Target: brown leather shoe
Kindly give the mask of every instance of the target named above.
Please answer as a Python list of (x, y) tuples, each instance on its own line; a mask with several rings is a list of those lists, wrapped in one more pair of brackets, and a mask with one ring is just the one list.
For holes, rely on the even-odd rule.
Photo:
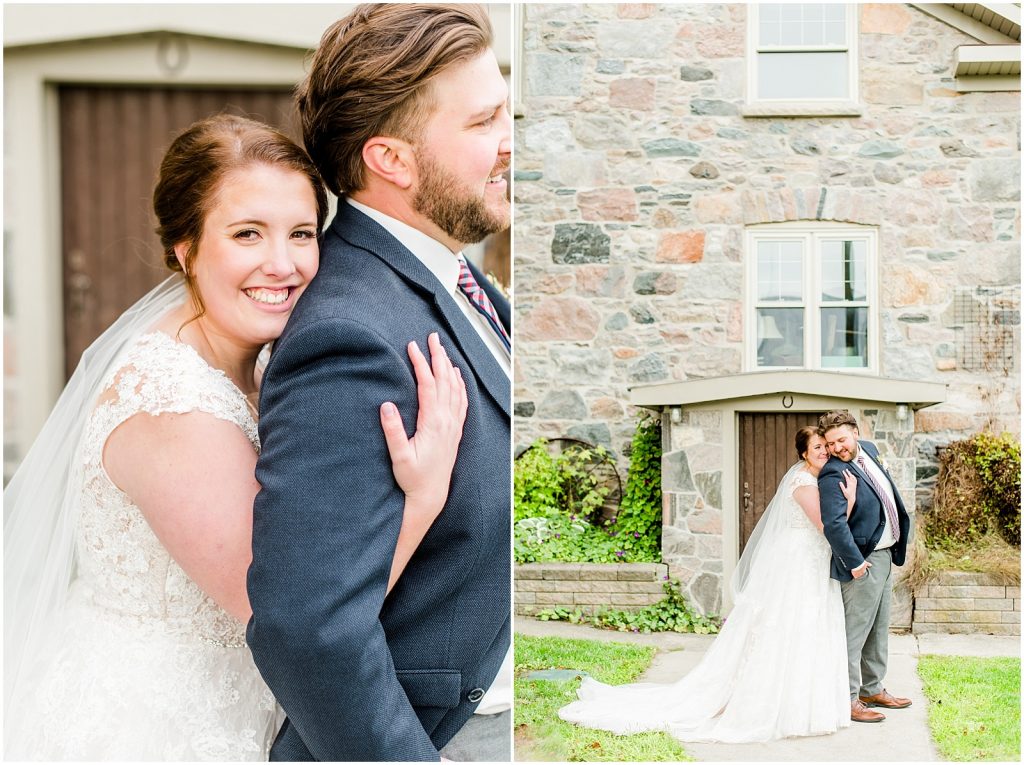
[(890, 709), (900, 709), (908, 707), (912, 704), (910, 699), (892, 696), (884, 687), (881, 692), (875, 695), (867, 697), (859, 697), (859, 701), (868, 707), (882, 707)]
[(856, 722), (871, 723), (878, 723), (885, 719), (884, 715), (867, 708), (859, 699), (851, 701), (851, 720)]

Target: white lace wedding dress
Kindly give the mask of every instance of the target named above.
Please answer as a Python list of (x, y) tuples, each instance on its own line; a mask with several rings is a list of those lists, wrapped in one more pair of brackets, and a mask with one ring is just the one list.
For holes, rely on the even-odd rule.
[(130, 498), (113, 485), (101, 463), (104, 444), (112, 431), (135, 413), (182, 413), (199, 410), (238, 425), (258, 451), (258, 431), (243, 394), (224, 374), (208, 366), (195, 350), (158, 331), (142, 335), (103, 386), (107, 391), (87, 421), (83, 452), (85, 481), (80, 494), (80, 517), (77, 530), (77, 577), (72, 585), (64, 628), (33, 672), (30, 691), (7, 710), (5, 758), (56, 760), (266, 760), (278, 722), (273, 696), (258, 673), (245, 642), (245, 627), (204, 594), (168, 554)]
[(559, 716), (568, 721), (621, 734), (655, 730), (665, 730), (683, 741), (752, 742), (788, 737), (826, 734), (851, 724), (843, 605), (839, 585), (829, 577), (830, 545), (811, 523), (792, 496), (798, 486), (816, 486), (816, 478), (800, 467), (788, 472), (777, 497), (779, 517), (766, 520), (772, 532), (761, 539), (762, 548), (724, 626), (697, 667), (675, 684), (640, 683), (613, 687), (585, 677), (576, 701), (559, 710)]

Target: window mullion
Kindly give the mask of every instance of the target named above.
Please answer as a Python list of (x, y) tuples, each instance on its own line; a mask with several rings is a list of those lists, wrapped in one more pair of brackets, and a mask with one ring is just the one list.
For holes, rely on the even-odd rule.
[(806, 335), (805, 356), (807, 369), (821, 369), (820, 338), (820, 297), (821, 271), (818, 250), (818, 238), (812, 231), (805, 235), (805, 242), (807, 269), (807, 277), (805, 281), (806, 298), (805, 321)]

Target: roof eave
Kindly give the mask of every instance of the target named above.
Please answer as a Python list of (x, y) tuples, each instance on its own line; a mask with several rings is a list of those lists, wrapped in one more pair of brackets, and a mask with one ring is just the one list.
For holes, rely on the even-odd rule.
[(284, 50), (309, 50), (308, 46), (265, 40), (238, 37), (227, 35), (212, 35), (191, 30), (167, 27), (141, 29), (134, 31), (120, 32), (97, 36), (92, 35), (77, 37), (71, 36), (58, 39), (43, 40), (3, 45), (5, 54), (20, 51), (27, 51), (37, 48), (72, 45), (102, 41), (111, 43), (171, 36), (222, 43), (228, 43)]
[[(988, 4), (984, 8), (992, 13), (982, 16), (988, 19), (988, 23), (979, 20), (957, 9), (954, 4), (936, 3), (910, 3), (911, 6), (984, 43), (995, 44), (1012, 44), (1020, 42), (1020, 10), (1011, 4)], [(1010, 34), (1004, 33), (1001, 29), (1007, 30)]]
[(736, 375), (633, 387), (629, 389), (631, 404), (639, 406), (657, 408), (669, 406), (681, 406), (783, 394), (821, 396), (837, 399), (862, 400), (905, 405), (917, 409), (944, 402), (946, 398), (946, 384), (910, 380), (899, 380), (868, 375), (839, 372), (802, 370), (784, 370), (745, 373)]

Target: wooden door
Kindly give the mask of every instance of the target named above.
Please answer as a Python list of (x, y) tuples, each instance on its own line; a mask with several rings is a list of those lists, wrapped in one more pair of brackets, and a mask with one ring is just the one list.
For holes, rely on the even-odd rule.
[(274, 125), (301, 142), (290, 90), (172, 89), (78, 85), (59, 87), (62, 235), (66, 364), (67, 376), (74, 370), (83, 350), (131, 304), (169, 274), (163, 263), (150, 201), (161, 158), (175, 136), (195, 121), (222, 112), (248, 116)]
[(741, 554), (752, 532), (774, 495), (781, 479), (798, 458), (795, 451), (794, 440), (797, 429), (807, 425), (816, 425), (821, 412), (739, 413), (739, 446), (740, 468), (739, 474), (740, 522), (740, 552)]

